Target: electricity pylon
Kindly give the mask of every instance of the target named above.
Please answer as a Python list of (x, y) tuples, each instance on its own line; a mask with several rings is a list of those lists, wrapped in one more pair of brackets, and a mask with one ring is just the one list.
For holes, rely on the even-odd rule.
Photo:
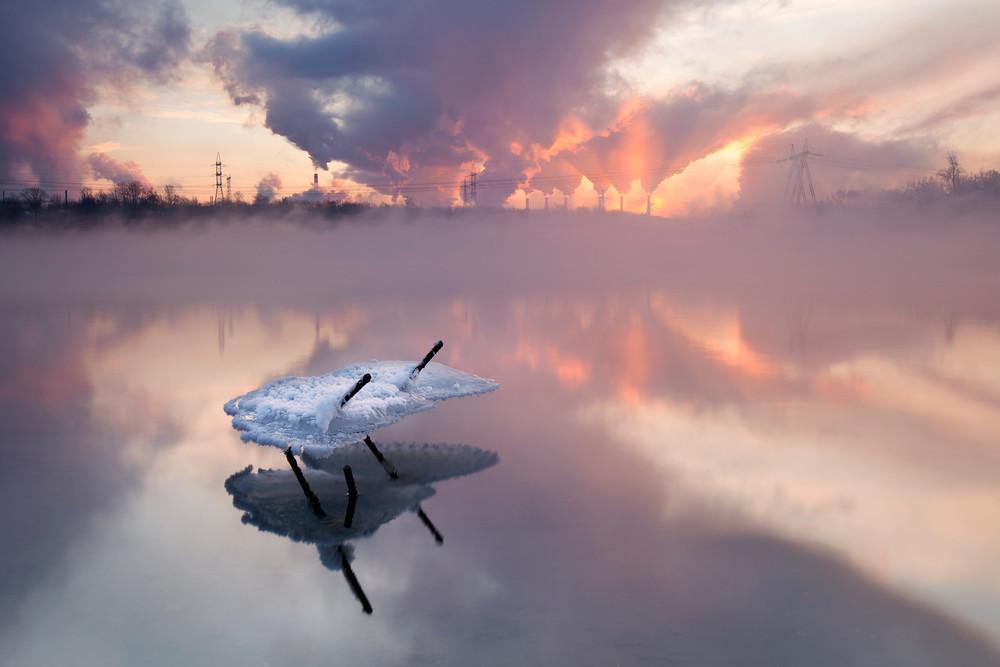
[(223, 200), (224, 195), (223, 191), (222, 178), (223, 177), (222, 170), (221, 154), (217, 153), (217, 159), (215, 165), (215, 193), (213, 197), (213, 202), (217, 204)]
[(806, 187), (808, 187), (808, 195), (812, 205), (816, 205), (817, 201), (808, 161), (813, 158), (822, 157), (822, 155), (809, 150), (808, 141), (806, 141), (803, 150), (796, 152), (794, 143), (791, 146), (789, 156), (776, 162), (781, 163), (789, 162), (790, 168), (786, 182), (786, 196), (793, 205), (800, 206), (807, 203)]

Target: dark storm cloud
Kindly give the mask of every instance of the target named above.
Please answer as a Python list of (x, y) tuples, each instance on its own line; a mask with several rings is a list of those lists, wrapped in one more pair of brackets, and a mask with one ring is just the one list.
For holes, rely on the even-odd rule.
[(78, 178), (77, 149), (90, 118), (86, 107), (96, 99), (98, 86), (126, 87), (144, 79), (163, 80), (170, 76), (171, 70), (186, 53), (191, 39), (186, 15), (178, 0), (60, 0), (41, 5), (23, 0), (4, 2), (0, 16), (0, 178), (13, 182), (74, 180)]
[[(550, 146), (568, 112), (602, 128), (614, 118), (620, 100), (610, 89), (606, 66), (611, 59), (632, 52), (651, 36), (660, 18), (679, 2), (632, 0), (624, 4), (600, 0), (573, 2), (460, 3), (450, 0), (431, 3), (336, 1), (322, 3), (287, 0), (283, 4), (306, 15), (326, 21), (330, 27), (318, 35), (283, 40), (257, 31), (216, 35), (205, 52), (235, 102), (263, 104), (267, 126), (308, 152), (318, 167), (337, 159), (350, 165), (352, 176), (374, 183), (455, 181), (461, 173), (488, 159), (489, 176), (519, 176), (532, 159), (511, 149), (511, 144)], [(507, 193), (497, 191), (483, 196), (502, 199)]]

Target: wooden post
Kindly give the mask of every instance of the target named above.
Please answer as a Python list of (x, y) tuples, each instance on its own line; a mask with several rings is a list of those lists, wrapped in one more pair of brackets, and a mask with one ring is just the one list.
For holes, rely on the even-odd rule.
[(351, 528), (353, 523), (353, 518), (356, 510), (357, 496), (355, 495), (348, 495), (348, 503), (345, 511), (344, 524), (344, 528)]
[(428, 529), (432, 533), (437, 544), (443, 544), (443, 537), (431, 521), (420, 505), (417, 505), (417, 514), (420, 519)]
[(346, 553), (343, 548), (338, 546), (338, 550), (341, 560), (341, 567), (345, 577), (352, 592), (359, 601), (365, 614), (373, 614), (373, 609), (359, 582), (352, 569)]
[(319, 518), (324, 518), (327, 516), (321, 505), (317, 496), (313, 493), (296, 460), (292, 452), (290, 445), (285, 451), (286, 458), (314, 514)]
[(434, 345), (418, 364), (411, 373), (410, 378), (412, 381), (421, 372), (432, 359), (443, 347), (443, 341), (439, 340)]
[(340, 403), (340, 408), (342, 408), (366, 385), (372, 380), (370, 373), (365, 373), (356, 383), (352, 388), (342, 399)]
[(348, 489), (348, 503), (345, 513), (344, 524), (345, 528), (351, 528), (355, 511), (358, 493), (352, 470), (349, 464), (343, 467), (343, 472)]
[(344, 465), (343, 471), (348, 488), (348, 496), (357, 498), (358, 492), (350, 465)]
[(364, 441), (368, 448), (382, 466), (389, 477), (394, 480), (398, 479), (398, 474), (394, 467), (384, 456), (371, 439), (369, 435), (366, 435)]

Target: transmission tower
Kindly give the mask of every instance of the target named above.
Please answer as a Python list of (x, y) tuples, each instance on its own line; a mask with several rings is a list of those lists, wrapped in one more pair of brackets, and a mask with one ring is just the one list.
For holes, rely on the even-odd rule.
[(603, 212), (605, 209), (605, 196), (606, 190), (598, 190), (598, 209)]
[(469, 203), (468, 188), (468, 177), (463, 179), (462, 186), (462, 205), (467, 207)]
[(477, 184), (477, 179), (478, 173), (472, 172), (469, 177), (469, 193), (471, 204), (474, 208), (478, 205)]
[(797, 207), (807, 203), (806, 187), (808, 187), (808, 197), (814, 207), (818, 203), (809, 167), (808, 160), (823, 156), (809, 150), (808, 141), (806, 141), (803, 150), (796, 152), (794, 143), (791, 146), (789, 156), (776, 162), (781, 163), (789, 163), (790, 167), (786, 184), (786, 195), (791, 203)]
[(221, 202), (223, 197), (222, 175), (222, 169), (221, 154), (217, 153), (217, 159), (215, 165), (215, 192), (213, 196), (213, 203), (217, 204)]

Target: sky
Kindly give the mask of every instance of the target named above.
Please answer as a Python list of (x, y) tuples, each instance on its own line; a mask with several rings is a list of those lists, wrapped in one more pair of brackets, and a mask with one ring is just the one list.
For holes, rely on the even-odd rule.
[(607, 208), (643, 212), (667, 215), (712, 212), (779, 197), (791, 144), (821, 153), (811, 167), (820, 198), (842, 190), (893, 187), (933, 175), (953, 150), (970, 170), (1000, 165), (1000, 41), (1000, 3), (980, 1), (660, 0), (476, 3), (373, 0), (214, 0), (58, 0), (43, 17), (26, 11), (26, 0), (13, 0), (0, 9), (0, 92), (0, 177), (9, 191), (37, 183), (50, 191), (108, 188), (126, 178), (159, 188), (170, 183), (205, 202), (213, 195), (216, 154), (235, 192), (246, 198), (300, 194), (375, 202), (460, 206), (462, 179), (477, 172), (479, 205), (593, 207), (604, 189)]

